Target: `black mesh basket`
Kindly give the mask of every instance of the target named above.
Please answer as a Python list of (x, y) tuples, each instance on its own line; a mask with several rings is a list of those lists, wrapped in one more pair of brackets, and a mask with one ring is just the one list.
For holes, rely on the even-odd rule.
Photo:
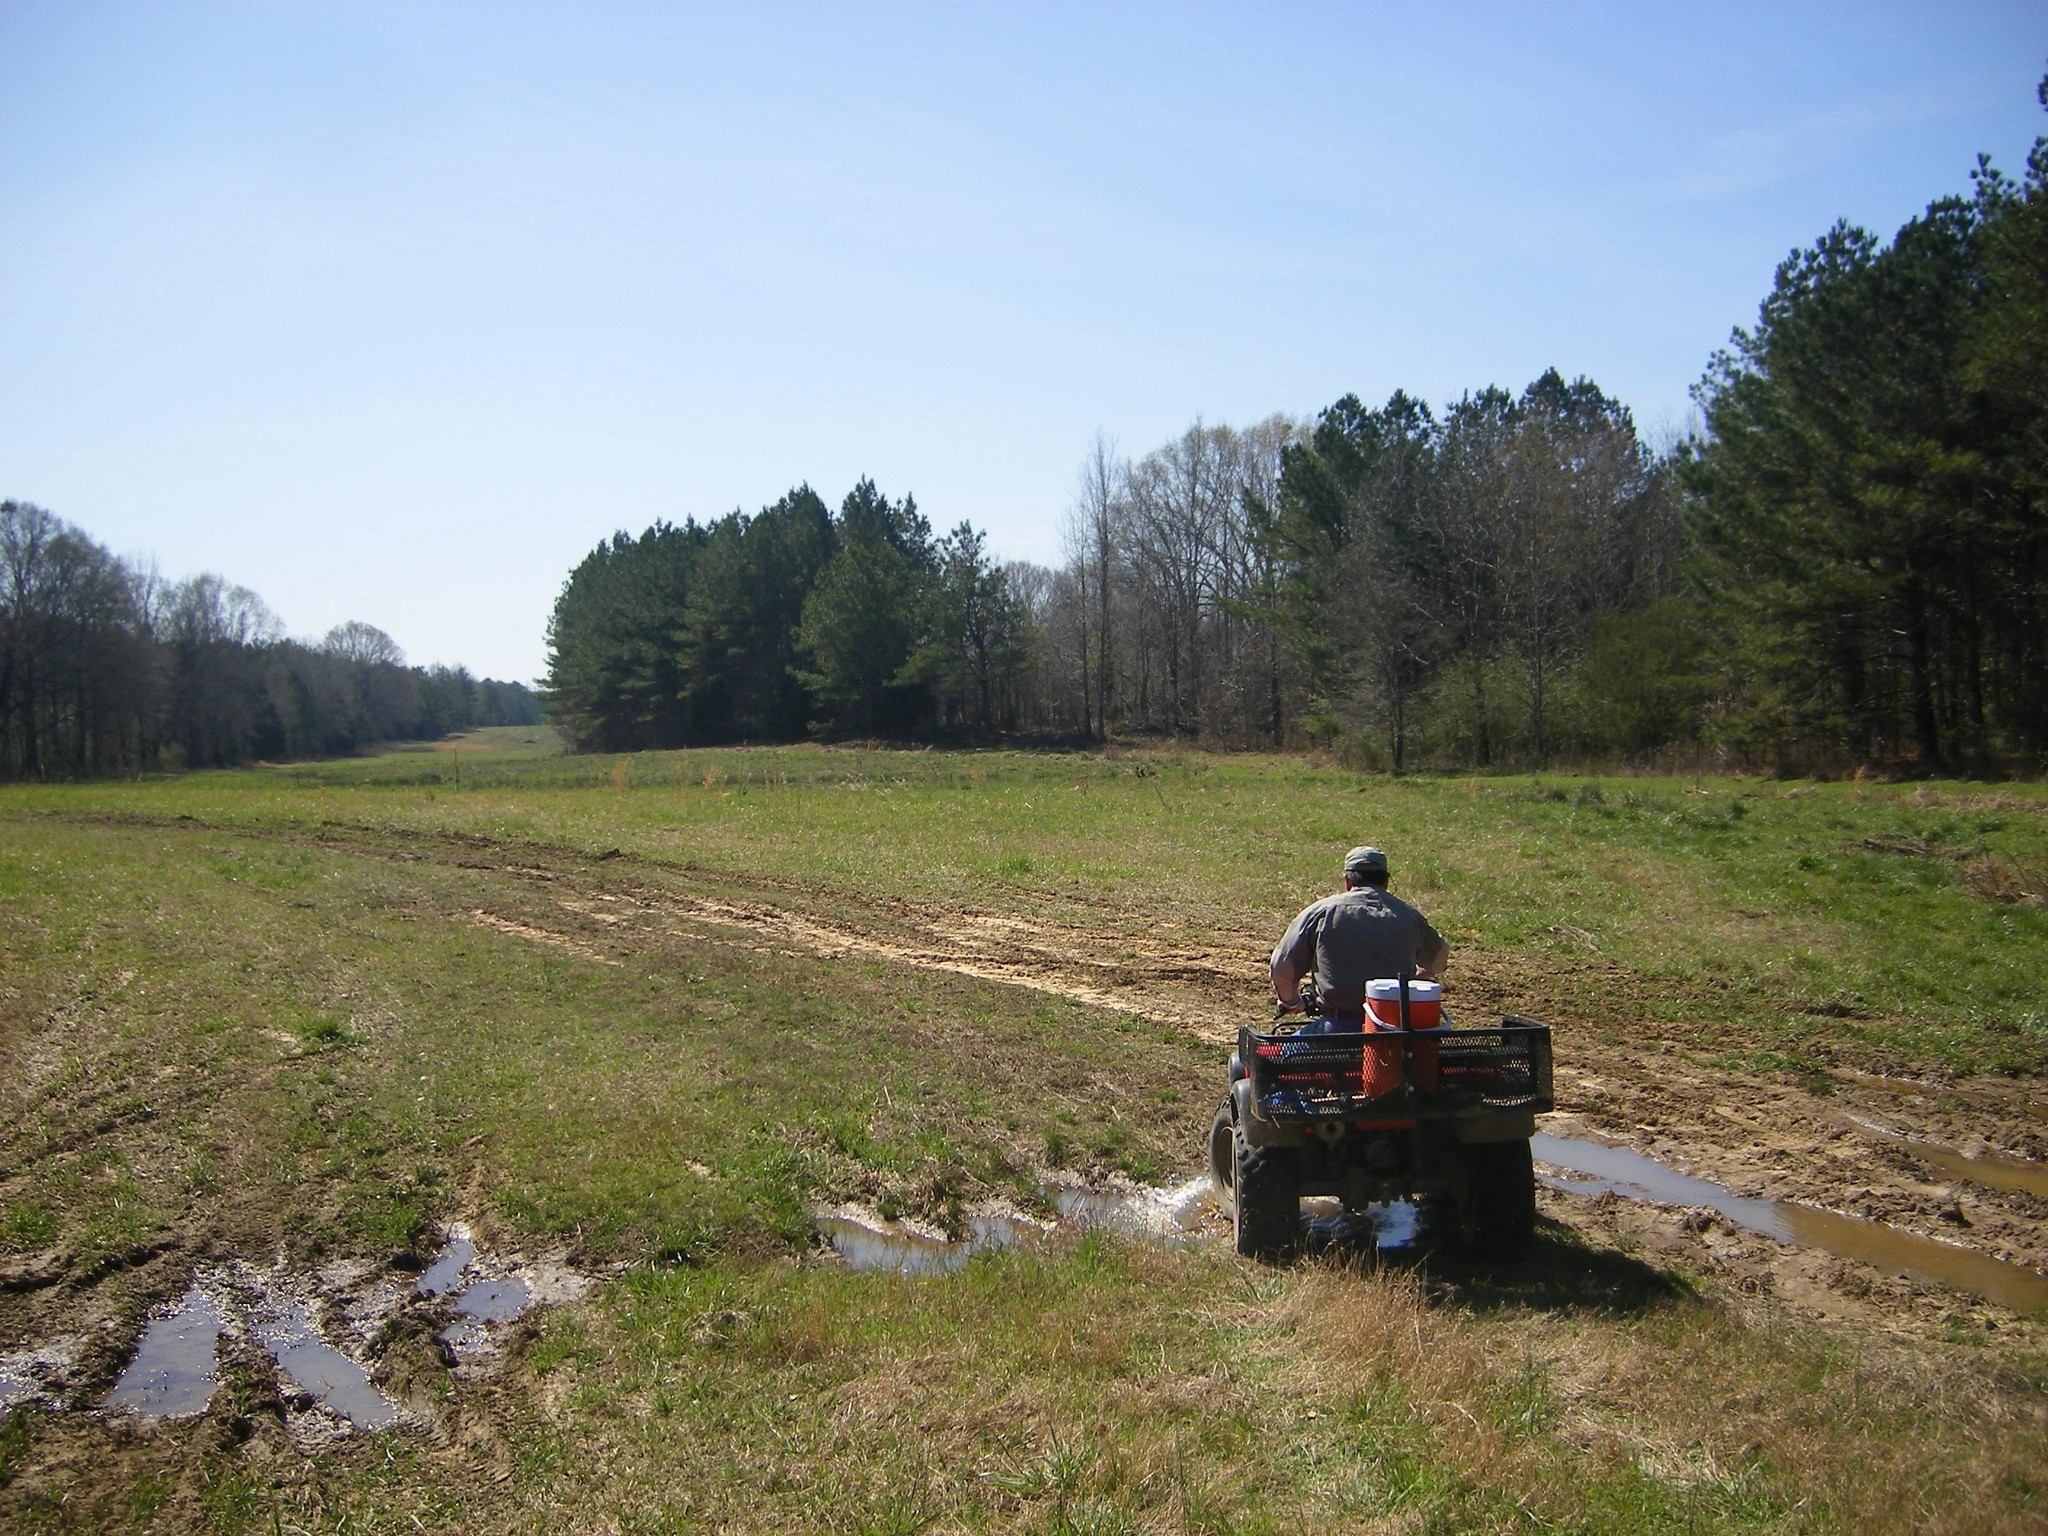
[(1239, 1051), (1263, 1117), (1278, 1121), (1369, 1118), (1444, 1118), (1477, 1112), (1529, 1110), (1539, 1112), (1552, 1108), (1549, 1026), (1512, 1014), (1496, 1027), (1311, 1035), (1240, 1030)]

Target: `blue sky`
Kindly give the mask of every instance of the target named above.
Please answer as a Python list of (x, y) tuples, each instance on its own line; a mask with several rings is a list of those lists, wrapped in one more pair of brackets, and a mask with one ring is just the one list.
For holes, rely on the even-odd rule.
[(834, 502), (864, 472), (944, 525), (972, 519), (1000, 554), (1051, 561), (1079, 462), (1098, 428), (1138, 453), (1200, 419), (1238, 423), (1404, 387), (1433, 401), (1558, 367), (1623, 397), (1651, 432), (1679, 431), (1707, 356), (1753, 316), (1778, 260), (1843, 216), (1887, 235), (1934, 197), (1962, 190), (1980, 149), (2015, 172), (2047, 120), (2033, 96), (2048, 61), (2048, 5), (764, 5), (107, 4), (0, 1), (0, 494), (41, 503), (123, 553), (153, 553), (170, 576), (215, 569), (259, 592), (296, 635), (358, 617), (387, 629), (413, 658), (528, 679), (542, 671), (544, 621), (568, 569), (611, 530), (759, 506), (806, 479)]

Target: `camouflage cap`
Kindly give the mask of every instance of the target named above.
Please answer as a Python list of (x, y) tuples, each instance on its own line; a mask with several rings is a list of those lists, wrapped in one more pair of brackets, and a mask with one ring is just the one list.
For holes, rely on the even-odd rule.
[(1388, 875), (1388, 862), (1384, 851), (1372, 846), (1359, 846), (1350, 850), (1345, 859), (1344, 870), (1346, 877), (1353, 880), (1368, 879), (1385, 880)]

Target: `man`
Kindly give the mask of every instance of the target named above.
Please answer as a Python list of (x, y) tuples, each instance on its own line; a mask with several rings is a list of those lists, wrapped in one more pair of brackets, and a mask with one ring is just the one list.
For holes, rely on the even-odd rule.
[(1286, 1011), (1298, 1009), (1301, 981), (1312, 974), (1321, 1015), (1355, 1028), (1362, 1023), (1367, 982), (1407, 974), (1432, 979), (1448, 960), (1448, 945), (1417, 909), (1387, 893), (1388, 865), (1385, 853), (1373, 846), (1353, 848), (1344, 860), (1343, 891), (1308, 906), (1294, 920), (1271, 956), (1270, 973), (1275, 994)]

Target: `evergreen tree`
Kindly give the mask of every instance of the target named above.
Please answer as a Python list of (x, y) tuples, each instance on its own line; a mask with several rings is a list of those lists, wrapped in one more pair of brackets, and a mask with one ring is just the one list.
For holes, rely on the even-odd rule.
[(1022, 649), (1022, 615), (1005, 570), (986, 554), (984, 536), (964, 522), (939, 542), (927, 590), (923, 640), (904, 668), (903, 680), (923, 680), (935, 688), (943, 717), (950, 722), (969, 724), (985, 737), (996, 731), (1000, 701), (1010, 692)]
[(863, 736), (915, 731), (928, 717), (929, 686), (905, 668), (922, 637), (926, 585), (935, 564), (928, 525), (909, 498), (893, 504), (864, 477), (843, 502), (837, 526), (838, 550), (824, 567), (803, 608), (798, 645), (810, 664), (800, 674), (813, 693), (821, 729)]
[(548, 630), (550, 669), (546, 687), (551, 716), (573, 749), (615, 751), (674, 745), (685, 739), (685, 674), (674, 638), (685, 611), (695, 563), (708, 535), (692, 521), (681, 528), (658, 522), (638, 540), (623, 531), (599, 545), (572, 573), (556, 603)]
[(798, 637), (806, 600), (835, 547), (836, 537), (827, 507), (810, 487), (803, 484), (750, 519), (734, 511), (709, 529), (674, 638), (682, 671), (689, 739), (699, 741), (747, 739), (788, 740), (802, 736), (810, 718), (810, 698), (801, 676)]
[(2039, 498), (2026, 492), (2027, 464), (2008, 444), (2038, 428), (2023, 396), (2001, 402), (1983, 389), (1988, 227), (2003, 215), (1986, 201), (1949, 198), (1902, 228), (1889, 247), (1845, 224), (1783, 263), (1755, 330), (1739, 332), (1697, 391), (1708, 429), (1688, 468), (1705, 581), (1747, 670), (1729, 724), (1752, 741), (1775, 738), (1783, 751), (1876, 758), (1906, 750), (1928, 769), (1944, 766), (1959, 745), (1981, 758), (2002, 724), (2016, 743), (2041, 746)]

